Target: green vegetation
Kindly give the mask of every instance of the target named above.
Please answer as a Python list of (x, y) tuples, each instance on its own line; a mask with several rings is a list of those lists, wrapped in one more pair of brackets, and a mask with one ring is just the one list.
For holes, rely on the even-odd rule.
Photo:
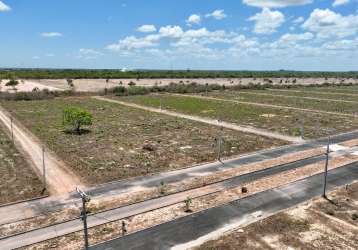
[(84, 109), (77, 107), (66, 107), (63, 112), (63, 122), (65, 126), (72, 126), (74, 132), (78, 133), (76, 134), (81, 134), (81, 127), (85, 126), (89, 126), (92, 125), (92, 117), (91, 113)]
[(353, 78), (358, 78), (358, 72), (310, 72), (288, 71), (209, 71), (187, 70), (176, 70), (170, 71), (166, 70), (132, 71), (123, 72), (120, 70), (86, 70), (64, 69), (4, 69), (0, 71), (0, 78), (7, 79), (11, 76), (15, 76), (19, 78), (36, 79), (62, 79), (99, 78), (105, 79), (122, 78), (131, 78), (135, 79), (146, 78), (234, 78), (247, 77), (251, 78), (268, 77), (330, 77)]
[(41, 195), (42, 189), (42, 183), (41, 182), (25, 160), (16, 149), (10, 139), (0, 127), (0, 196), (0, 204), (2, 204), (33, 198)]
[(228, 102), (217, 100), (206, 100), (188, 96), (188, 97), (161, 94), (163, 95), (155, 95), (120, 97), (120, 100), (158, 108), (162, 105), (163, 108), (182, 113), (226, 121), (240, 125), (257, 127), (289, 135), (296, 136), (298, 132), (303, 126), (305, 137), (310, 138), (316, 138), (329, 135), (334, 132), (345, 132), (358, 128), (358, 119), (350, 117), (338, 116), (308, 112), (294, 111), (283, 108), (282, 109), (265, 107), (261, 107), (253, 105), (239, 104), (232, 102)]
[[(117, 104), (100, 101), (87, 97), (72, 97), (68, 98), (57, 98), (49, 100), (29, 101), (4, 101), (0, 103), (47, 145), (53, 151), (90, 184), (101, 183), (136, 176), (182, 168), (196, 164), (216, 160), (216, 148), (213, 142), (220, 132), (219, 127), (139, 110)], [(268, 147), (282, 145), (286, 143), (281, 141), (250, 134), (224, 129), (223, 134), (224, 141), (222, 155), (225, 157), (260, 150)], [(63, 110), (69, 106), (74, 106), (87, 110), (92, 114), (93, 124), (91, 128), (91, 133), (84, 133), (80, 136), (74, 133), (63, 133)]]
[[(357, 103), (338, 102), (334, 102), (327, 100), (320, 100), (304, 99), (290, 94), (286, 94), (286, 92), (280, 92), (279, 96), (270, 96), (271, 92), (269, 91), (249, 91), (245, 92), (239, 91), (222, 91), (220, 92), (213, 92), (209, 94), (209, 96), (222, 99), (234, 101), (252, 102), (257, 103), (299, 108), (306, 109), (310, 109), (334, 112), (349, 113), (349, 114), (353, 113), (358, 112), (358, 93), (357, 96)], [(344, 98), (337, 98), (338, 100), (342, 100)]]

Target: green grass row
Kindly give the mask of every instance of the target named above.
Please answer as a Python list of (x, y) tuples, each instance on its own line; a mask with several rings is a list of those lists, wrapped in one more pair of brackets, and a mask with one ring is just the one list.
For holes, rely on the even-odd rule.
[(216, 100), (208, 100), (191, 97), (187, 97), (167, 95), (148, 95), (144, 96), (113, 97), (120, 100), (158, 108), (161, 106), (166, 109), (186, 114), (217, 119), (234, 123), (240, 125), (256, 127), (293, 136), (301, 136), (302, 126), (305, 137), (310, 138), (316, 138), (339, 132), (345, 132), (358, 128), (358, 119), (349, 117), (337, 116), (307, 112), (295, 111), (283, 108), (281, 109), (256, 106)]

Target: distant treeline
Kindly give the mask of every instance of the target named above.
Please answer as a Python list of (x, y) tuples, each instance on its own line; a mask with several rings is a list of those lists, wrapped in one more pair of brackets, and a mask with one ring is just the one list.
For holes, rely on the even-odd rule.
[(159, 78), (259, 78), (263, 77), (286, 78), (292, 77), (301, 78), (309, 77), (316, 78), (328, 78), (332, 77), (337, 78), (353, 78), (358, 79), (358, 71), (350, 72), (336, 72), (292, 71), (211, 71), (185, 70), (178, 70), (168, 71), (164, 70), (140, 71), (129, 71), (123, 72), (120, 70), (86, 70), (64, 69), (0, 69), (0, 79), (18, 78), (35, 79), (76, 79), (89, 78), (100, 79), (130, 78), (137, 79), (150, 78), (154, 79)]

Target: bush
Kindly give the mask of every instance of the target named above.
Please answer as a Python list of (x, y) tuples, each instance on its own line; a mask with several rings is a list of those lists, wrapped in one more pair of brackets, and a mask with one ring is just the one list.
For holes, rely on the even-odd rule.
[(149, 93), (150, 91), (149, 89), (144, 87), (138, 86), (132, 86), (127, 89), (127, 94), (130, 95), (144, 95)]

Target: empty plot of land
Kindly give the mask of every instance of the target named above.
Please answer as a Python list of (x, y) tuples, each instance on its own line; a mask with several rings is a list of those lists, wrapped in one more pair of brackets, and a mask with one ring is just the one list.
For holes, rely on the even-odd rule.
[(20, 154), (16, 149), (10, 139), (4, 132), (0, 125), (0, 204), (2, 204), (27, 199), (33, 198), (41, 195), (41, 193), (43, 186), (41, 182), (35, 173), (31, 168), (26, 161)]
[[(195, 164), (215, 160), (217, 156), (217, 148), (215, 140), (220, 133), (223, 137), (222, 156), (230, 156), (284, 144), (285, 142), (226, 129), (222, 130), (218, 127), (168, 116), (157, 114), (120, 105), (87, 98), (59, 98), (51, 100), (25, 102), (4, 102), (3, 105), (19, 120), (47, 145), (52, 150), (83, 178), (90, 183), (101, 183), (136, 176), (186, 167)], [(93, 125), (88, 132), (81, 135), (66, 132), (62, 124), (63, 114), (63, 109), (70, 105), (85, 108), (93, 114)]]
[(317, 112), (335, 112), (340, 113), (351, 114), (358, 111), (358, 102), (351, 101), (349, 102), (345, 102), (341, 99), (332, 103), (332, 100), (326, 99), (309, 99), (306, 97), (297, 97), (294, 95), (285, 96), (285, 93), (276, 96), (265, 91), (257, 92), (259, 91), (216, 91), (209, 94), (210, 97), (212, 97), (235, 101), (250, 102), (273, 105), (285, 106), (288, 107), (306, 109), (313, 110)]
[(292, 136), (299, 136), (303, 130), (306, 138), (316, 138), (329, 135), (335, 132), (346, 132), (358, 128), (358, 118), (341, 116), (339, 117), (333, 115), (307, 112), (296, 110), (282, 109), (235, 103), (217, 100), (210, 100), (186, 96), (160, 95), (147, 95), (145, 96), (119, 97), (115, 97), (115, 99), (158, 108), (161, 106), (162, 108), (181, 113), (216, 119), (244, 126), (250, 126), (265, 129)]
[(324, 249), (358, 249), (358, 241), (357, 237), (358, 231), (357, 223), (358, 211), (356, 204), (358, 200), (358, 183), (354, 183), (347, 191), (343, 188), (330, 194), (331, 202), (321, 199), (317, 199), (310, 203), (301, 205), (293, 209), (286, 211), (252, 224), (246, 227), (232, 231), (216, 240), (210, 241), (197, 248), (198, 250), (221, 249)]

